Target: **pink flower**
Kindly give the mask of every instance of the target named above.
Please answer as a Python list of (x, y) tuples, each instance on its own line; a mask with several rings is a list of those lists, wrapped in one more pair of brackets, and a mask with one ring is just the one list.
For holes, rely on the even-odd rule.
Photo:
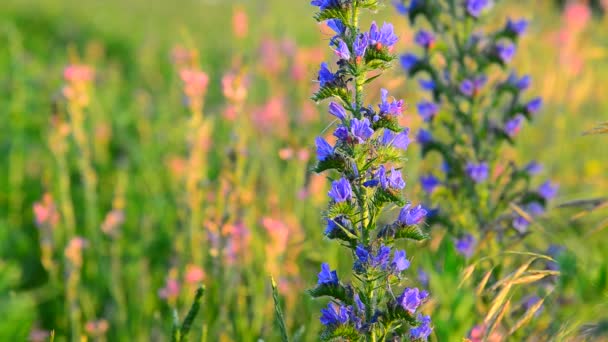
[(88, 247), (88, 241), (81, 237), (73, 237), (68, 243), (65, 249), (64, 254), (66, 258), (70, 261), (72, 265), (78, 267), (82, 265), (82, 250)]
[(118, 209), (114, 209), (108, 213), (105, 218), (101, 225), (101, 229), (105, 234), (113, 236), (117, 234), (117, 229), (124, 223), (125, 219), (125, 215), (123, 211)]
[(160, 298), (169, 300), (171, 301), (176, 299), (179, 295), (180, 289), (180, 285), (177, 280), (168, 277), (165, 287), (159, 289), (158, 294)]
[(235, 103), (242, 103), (246, 99), (247, 95), (247, 91), (248, 81), (246, 75), (240, 73), (230, 72), (224, 75), (222, 79), (222, 88), (224, 96), (229, 100)]
[(184, 93), (189, 97), (203, 97), (206, 92), (209, 80), (207, 74), (201, 71), (193, 69), (182, 69), (180, 72), (180, 76), (184, 84)]
[(185, 278), (185, 282), (189, 284), (197, 284), (201, 282), (202, 282), (205, 277), (205, 275), (204, 270), (200, 267), (196, 265), (192, 264), (190, 264), (186, 266)]
[(248, 17), (246, 12), (242, 8), (238, 8), (233, 12), (232, 23), (233, 31), (236, 38), (242, 39), (247, 35), (248, 31)]
[(90, 335), (95, 336), (101, 336), (105, 335), (109, 327), (108, 321), (104, 319), (94, 321), (90, 321), (85, 324), (85, 329)]
[(69, 83), (88, 83), (92, 81), (94, 77), (94, 70), (90, 66), (84, 65), (70, 65), (64, 69), (63, 75), (65, 80)]
[(28, 340), (32, 342), (42, 342), (47, 341), (48, 337), (50, 336), (50, 332), (49, 331), (36, 328), (35, 328), (31, 330), (29, 335)]
[(41, 201), (34, 203), (33, 208), (35, 222), (38, 227), (43, 227), (43, 226), (51, 228), (55, 227), (59, 221), (59, 213), (50, 194), (46, 193), (42, 197)]
[(591, 17), (591, 13), (590, 9), (587, 5), (580, 3), (568, 3), (564, 11), (564, 16), (565, 26), (570, 30), (579, 31), (583, 30), (589, 21)]

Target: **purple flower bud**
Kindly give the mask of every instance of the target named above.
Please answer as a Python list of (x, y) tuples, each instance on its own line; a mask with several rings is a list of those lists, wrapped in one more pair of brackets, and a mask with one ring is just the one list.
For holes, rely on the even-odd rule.
[(349, 134), (348, 128), (342, 125), (339, 125), (334, 132), (333, 135), (342, 141), (346, 141), (348, 140)]
[(347, 115), (346, 111), (340, 104), (333, 102), (332, 101), (329, 105), (329, 113), (334, 116), (341, 120), (345, 120)]
[(529, 75), (525, 75), (520, 78), (519, 79), (515, 73), (510, 73), (508, 80), (507, 78), (507, 83), (517, 88), (521, 91), (528, 89), (531, 84), (531, 78)]
[(477, 164), (469, 162), (466, 167), (466, 172), (469, 177), (476, 183), (480, 183), (484, 181), (488, 178), (489, 174), (489, 167), (487, 163), (483, 162)]
[(475, 250), (476, 243), (476, 239), (471, 235), (470, 234), (466, 234), (461, 238), (454, 241), (454, 244), (457, 252), (467, 258), (470, 258), (473, 254)]
[(432, 80), (420, 79), (419, 82), (420, 87), (424, 90), (427, 91), (434, 91), (436, 88), (436, 83)]
[(516, 136), (519, 132), (523, 123), (525, 118), (521, 115), (517, 115), (516, 117), (508, 121), (505, 125), (504, 130), (506, 134), (512, 138)]
[(339, 284), (339, 280), (337, 274), (338, 273), (334, 270), (332, 271), (327, 263), (322, 263), (321, 266), (321, 271), (318, 275), (318, 280), (317, 284), (320, 285), (328, 284), (329, 285), (335, 285)]
[(312, 0), (310, 3), (311, 5), (319, 7), (320, 10), (322, 10), (334, 8), (340, 8), (340, 0)]
[(332, 182), (331, 188), (328, 194), (331, 199), (337, 203), (348, 201), (352, 198), (352, 191), (351, 186), (348, 180), (344, 178), (340, 178), (342, 179)]
[(418, 277), (417, 275), (418, 280), (424, 287), (428, 287), (429, 281), (429, 277), (427, 273), (421, 268), (419, 268), (417, 274), (418, 272)]
[(336, 55), (341, 59), (348, 60), (351, 58), (351, 55), (348, 47), (346, 43), (342, 40), (340, 40), (337, 48), (335, 51)]
[(345, 33), (346, 29), (346, 27), (343, 22), (339, 19), (331, 19), (326, 21), (327, 26), (331, 28), (337, 35), (341, 35)]
[(333, 155), (333, 151), (334, 151), (333, 147), (325, 140), (321, 137), (317, 137), (315, 140), (316, 145), (317, 149), (317, 157), (319, 161), (322, 161)]
[(396, 250), (394, 253), (393, 262), (392, 260), (391, 266), (395, 274), (398, 274), (407, 269), (410, 267), (410, 262), (406, 257), (406, 252), (403, 250)]
[(419, 62), (419, 58), (416, 55), (409, 53), (401, 56), (400, 59), (401, 66), (405, 69), (405, 71), (409, 73)]
[(417, 104), (417, 107), (419, 115), (423, 118), (423, 120), (427, 122), (432, 120), (433, 117), (437, 114), (439, 110), (439, 106), (436, 104), (432, 102), (426, 101), (424, 101)]
[(512, 43), (508, 43), (506, 44), (502, 43), (498, 43), (495, 47), (495, 52), (497, 56), (501, 61), (502, 63), (506, 64), (510, 62), (514, 56), (516, 51), (516, 46)]
[(425, 176), (421, 176), (420, 180), (423, 190), (428, 193), (432, 193), (435, 190), (437, 186), (441, 185), (441, 181), (436, 177), (432, 174), (429, 174)]
[(425, 30), (421, 30), (419, 31), (418, 31), (414, 38), (416, 43), (422, 47), (426, 49), (431, 48), (435, 41), (435, 37), (433, 33)]
[(394, 32), (394, 28), (392, 24), (384, 22), (380, 32), (380, 42), (382, 46), (387, 48), (387, 49), (391, 50), (392, 48), (397, 42), (399, 38), (398, 37)]
[(426, 315), (419, 314), (417, 320), (419, 321), (419, 325), (414, 327), (410, 327), (410, 338), (413, 340), (427, 340), (432, 333), (431, 320), (430, 316)]
[(541, 109), (543, 102), (542, 103), (542, 98), (538, 97), (528, 102), (527, 106), (526, 104), (526, 109), (528, 113), (533, 114), (537, 113)]
[(537, 191), (539, 195), (545, 199), (547, 201), (552, 199), (557, 196), (557, 194), (559, 187), (558, 185), (553, 184), (549, 181), (547, 181), (540, 186)]
[(487, 82), (487, 78), (484, 74), (471, 79), (466, 79), (462, 81), (459, 88), (462, 93), (467, 96), (471, 97), (476, 95)]
[(407, 204), (400, 212), (398, 219), (402, 224), (408, 225), (413, 225), (421, 223), (426, 216), (427, 212), (421, 205), (411, 208), (411, 204)]
[(402, 100), (394, 100), (391, 102), (388, 101), (388, 90), (384, 89), (381, 89), (381, 102), (379, 106), (380, 115), (401, 115), (403, 111), (403, 107), (404, 101)]
[(327, 84), (335, 81), (336, 77), (329, 69), (327, 63), (323, 62), (321, 65), (320, 70), (318, 74), (318, 81), (320, 82), (320, 86), (323, 87), (327, 85)]
[(425, 145), (433, 141), (433, 138), (431, 132), (423, 129), (420, 129), (416, 137), (418, 143), (422, 144), (420, 145)]
[(516, 20), (514, 21), (508, 18), (507, 23), (505, 29), (506, 32), (511, 34), (515, 36), (519, 36), (525, 33), (526, 30), (528, 26), (528, 21), (525, 19)]
[(362, 143), (369, 139), (373, 134), (374, 132), (372, 128), (368, 119), (364, 117), (361, 121), (356, 118), (351, 119), (351, 131), (352, 135), (356, 138), (359, 143)]
[(466, 10), (469, 15), (476, 18), (480, 16), (481, 12), (487, 7), (489, 6), (489, 1), (487, 0), (466, 0), (465, 4), (466, 6)]
[(363, 302), (361, 300), (358, 294), (356, 293), (355, 292), (354, 298), (355, 306), (358, 310), (360, 312), (364, 312), (365, 310), (365, 306)]
[(544, 170), (543, 169), (542, 165), (534, 161), (533, 161), (529, 163), (524, 167), (524, 171), (531, 175), (535, 175), (540, 173)]
[(350, 318), (348, 307), (342, 306), (338, 306), (332, 303), (329, 303), (327, 308), (321, 310), (321, 316), (320, 320), (323, 325), (328, 326), (337, 326), (347, 324)]
[(428, 293), (425, 291), (421, 291), (417, 288), (406, 288), (404, 291), (397, 299), (398, 304), (405, 310), (409, 312), (410, 314), (414, 314), (418, 308), (428, 296)]

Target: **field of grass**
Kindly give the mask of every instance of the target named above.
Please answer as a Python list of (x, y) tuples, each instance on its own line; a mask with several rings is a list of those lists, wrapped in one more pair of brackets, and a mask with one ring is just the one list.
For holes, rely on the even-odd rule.
[[(304, 292), (315, 283), (320, 263), (329, 262), (340, 270), (350, 270), (353, 261), (323, 236), (322, 212), (327, 202), (327, 179), (309, 171), (315, 160), (314, 140), (328, 125), (326, 106), (311, 102), (319, 63), (330, 58), (329, 33), (314, 22), (309, 1), (129, 0), (2, 0), (0, 7), (0, 312), (0, 341), (46, 341), (52, 330), (56, 341), (79, 341), (81, 336), (94, 341), (169, 341), (175, 312), (182, 320), (188, 311), (199, 283), (206, 285), (199, 315), (192, 326), (191, 339), (205, 341), (280, 341), (269, 276), (276, 278), (288, 331), (293, 340), (317, 341), (320, 304)], [(507, 15), (528, 17), (533, 21), (513, 63), (533, 76), (533, 91), (543, 96), (546, 105), (534, 123), (525, 125), (515, 147), (505, 150), (505, 155), (523, 161), (534, 159), (544, 165), (544, 176), (560, 184), (559, 195), (552, 208), (535, 224), (520, 251), (543, 253), (551, 244), (565, 247), (559, 260), (561, 275), (546, 292), (545, 309), (511, 339), (520, 340), (544, 330), (563, 340), (582, 340), (581, 326), (606, 334), (608, 322), (608, 208), (558, 206), (563, 203), (608, 196), (608, 136), (582, 134), (608, 119), (608, 17), (595, 17), (582, 23), (566, 17), (548, 1), (501, 1), (493, 15), (502, 21)], [(433, 230), (429, 248), (411, 253), (413, 270), (422, 267), (429, 270), (429, 290), (434, 297), (427, 310), (434, 318), (434, 341), (461, 341), (483, 316), (471, 313), (486, 310), (477, 301), (475, 280), (459, 286), (467, 266), (477, 261), (456, 256), (445, 233)], [(416, 83), (395, 67), (381, 83), (411, 107), (403, 122), (414, 129), (422, 125), (414, 106), (421, 96)], [(65, 99), (64, 67), (78, 64), (90, 65), (95, 71), (95, 80), (87, 89), (84, 110)], [(179, 63), (193, 63), (210, 76), (204, 103), (199, 108), (184, 96)], [(420, 199), (419, 176), (425, 168), (414, 143), (407, 153), (407, 196)], [(389, 4), (375, 16), (393, 22), (401, 38), (396, 52), (411, 48), (413, 31)], [(243, 12), (248, 16), (248, 31), (240, 37), (234, 32), (233, 14)], [(506, 268), (527, 260), (520, 255), (494, 256), (493, 262)], [(226, 89), (238, 92), (241, 86), (244, 97), (226, 95)], [(370, 86), (369, 96), (379, 94), (380, 84)], [(526, 294), (524, 289), (513, 298), (514, 303)]]

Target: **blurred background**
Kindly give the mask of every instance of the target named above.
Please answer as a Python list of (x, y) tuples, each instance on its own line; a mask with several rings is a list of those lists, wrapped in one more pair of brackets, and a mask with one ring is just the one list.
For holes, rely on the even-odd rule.
[[(289, 331), (296, 340), (316, 341), (320, 304), (303, 292), (314, 284), (321, 260), (347, 271), (353, 262), (339, 251), (339, 247), (323, 238), (322, 211), (326, 203), (326, 178), (308, 172), (315, 158), (313, 139), (330, 123), (324, 106), (310, 102), (319, 63), (332, 57), (328, 44), (331, 33), (313, 20), (309, 1), (129, 0), (2, 0), (0, 7), (0, 318), (0, 341), (46, 341), (54, 330), (55, 340), (168, 341), (175, 309), (182, 319), (192, 301), (198, 282), (207, 285), (201, 314), (193, 326), (194, 340), (245, 341), (278, 340), (269, 276), (277, 279)], [(582, 134), (608, 119), (608, 18), (603, 14), (607, 1), (513, 1), (498, 1), (489, 23), (503, 23), (507, 16), (533, 20), (514, 61), (516, 68), (533, 76), (533, 92), (541, 94), (547, 104), (534, 123), (523, 127), (517, 147), (505, 149), (505, 157), (542, 162), (546, 176), (561, 185), (557, 204), (608, 195), (608, 137)], [(559, 312), (543, 311), (534, 327), (564, 332), (564, 336), (573, 336), (608, 309), (608, 256), (605, 245), (608, 210), (590, 204), (582, 208), (554, 208), (530, 238), (530, 249), (543, 249), (550, 243), (565, 249), (562, 308)], [(477, 322), (469, 314), (475, 299), (463, 289), (458, 303), (434, 311), (437, 340), (461, 340)], [(422, 94), (397, 66), (367, 91), (372, 102), (383, 86), (414, 108)], [(447, 271), (430, 273), (430, 289), (437, 302), (447, 301), (466, 263), (458, 258)], [(401, 38), (396, 53), (412, 49), (413, 31), (389, 4), (371, 18), (393, 22)], [(419, 198), (419, 149), (414, 145), (408, 152), (408, 198)], [(414, 244), (407, 248), (415, 270), (432, 254), (417, 254)], [(415, 130), (422, 122), (412, 109), (402, 123)]]

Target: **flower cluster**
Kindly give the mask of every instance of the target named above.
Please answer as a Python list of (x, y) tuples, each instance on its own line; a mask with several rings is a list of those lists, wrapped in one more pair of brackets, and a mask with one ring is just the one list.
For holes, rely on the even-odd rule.
[[(363, 338), (374, 340), (396, 339), (425, 340), (432, 333), (431, 318), (420, 313), (419, 309), (429, 296), (427, 292), (417, 288), (403, 287), (404, 273), (411, 266), (405, 251), (395, 248), (394, 243), (399, 239), (424, 240), (428, 235), (419, 227), (427, 213), (423, 207), (406, 202), (402, 197), (406, 183), (398, 166), (404, 162), (403, 153), (410, 143), (409, 130), (398, 125), (398, 117), (404, 112), (404, 102), (391, 97), (386, 89), (382, 89), (378, 106), (363, 106), (364, 86), (376, 77), (366, 77), (371, 71), (380, 72), (388, 68), (396, 58), (391, 52), (398, 39), (391, 24), (372, 24), (368, 31), (360, 31), (358, 23), (360, 9), (376, 9), (378, 0), (315, 0), (310, 3), (320, 9), (315, 19), (325, 22), (336, 34), (329, 42), (337, 57), (336, 68), (322, 62), (318, 75), (319, 91), (312, 97), (315, 102), (332, 98), (328, 110), (337, 123), (333, 132), (335, 144), (330, 143), (322, 137), (316, 137), (317, 159), (316, 172), (331, 172), (333, 180), (328, 194), (330, 201), (326, 215), (325, 236), (349, 248), (353, 257), (353, 283), (343, 282), (327, 263), (322, 264), (316, 287), (309, 291), (313, 297), (329, 296), (334, 300), (320, 313), (323, 326), (322, 339), (359, 340)], [(397, 218), (389, 223), (378, 222), (385, 209), (402, 207)]]
[[(477, 27), (485, 13), (490, 9), (491, 0), (467, 0), (456, 3), (449, 1), (409, 1), (396, 4), (397, 10), (408, 17), (412, 25), (421, 17), (426, 19), (432, 30), (420, 29), (414, 37), (421, 53), (406, 53), (400, 57), (401, 65), (410, 77), (422, 76), (420, 80), (422, 88), (431, 94), (417, 105), (418, 112), (427, 127), (419, 131), (417, 137), (424, 157), (437, 152), (443, 161), (441, 174), (425, 174), (421, 179), (422, 188), (429, 196), (429, 201), (442, 197), (441, 207), (428, 223), (440, 223), (459, 237), (454, 239), (456, 251), (470, 258), (478, 246), (476, 239), (491, 234), (496, 236), (501, 245), (507, 237), (521, 238), (526, 235), (533, 217), (543, 214), (548, 203), (556, 194), (556, 187), (548, 182), (538, 188), (533, 187), (532, 176), (539, 172), (539, 164), (518, 165), (504, 159), (504, 147), (508, 144), (512, 145), (525, 122), (533, 120), (542, 107), (542, 98), (525, 96), (525, 92), (531, 85), (531, 78), (509, 70), (509, 64), (515, 56), (517, 43), (528, 27), (527, 19), (509, 20), (498, 30), (484, 35)], [(455, 20), (445, 23), (439, 19), (440, 14), (447, 14)], [(470, 231), (470, 227), (479, 227), (479, 232)], [(441, 40), (441, 49), (433, 48)], [(450, 219), (458, 216), (466, 219)]]

